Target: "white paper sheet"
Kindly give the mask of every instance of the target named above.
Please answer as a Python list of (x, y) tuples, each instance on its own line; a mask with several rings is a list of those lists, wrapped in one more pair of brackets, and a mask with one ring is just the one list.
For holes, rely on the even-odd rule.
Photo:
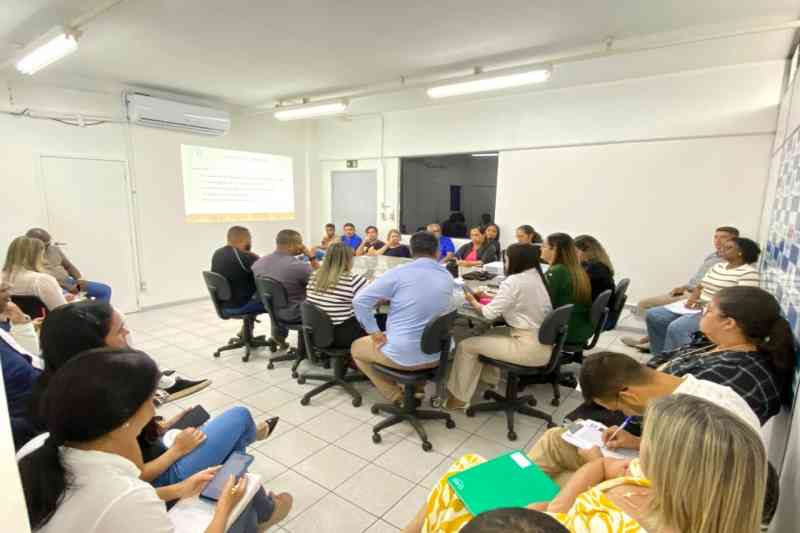
[[(189, 499), (180, 500), (168, 513), (176, 533), (201, 533), (207, 529), (213, 518), (216, 503), (196, 496)], [(252, 500), (261, 485), (261, 475), (247, 473), (247, 488), (244, 496), (231, 513), (226, 526), (226, 531), (238, 518), (244, 509)]]
[(638, 457), (638, 450), (618, 449), (612, 450), (605, 447), (603, 443), (602, 436), (607, 427), (603, 424), (592, 420), (581, 420), (567, 426), (567, 430), (562, 434), (562, 438), (567, 442), (581, 449), (590, 449), (597, 446), (605, 457), (620, 459), (630, 459)]

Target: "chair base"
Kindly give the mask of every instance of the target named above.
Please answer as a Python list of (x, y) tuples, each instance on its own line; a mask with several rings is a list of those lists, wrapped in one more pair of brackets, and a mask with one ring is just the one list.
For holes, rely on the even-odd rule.
[(298, 384), (303, 385), (307, 380), (322, 381), (322, 383), (304, 395), (300, 401), (301, 405), (309, 405), (311, 398), (320, 394), (325, 391), (334, 387), (340, 387), (348, 393), (352, 398), (352, 405), (359, 408), (362, 404), (362, 396), (351, 383), (368, 381), (367, 377), (360, 373), (356, 373), (347, 375), (347, 360), (343, 357), (334, 357), (333, 362), (334, 370), (333, 374), (325, 374), (303, 373), (297, 379)]
[(241, 360), (245, 362), (249, 361), (252, 350), (257, 348), (270, 346), (270, 341), (266, 340), (264, 336), (253, 336), (256, 319), (254, 316), (243, 319), (243, 326), (241, 332), (237, 337), (231, 338), (227, 344), (217, 349), (212, 356), (219, 358), (222, 352), (241, 348), (245, 347), (245, 354)]
[(303, 335), (302, 334), (298, 336), (298, 344), (297, 348), (290, 348), (285, 354), (269, 356), (267, 367), (270, 370), (274, 369), (274, 363), (279, 362), (294, 361), (291, 371), (292, 378), (298, 378), (298, 367), (303, 360), (307, 358), (305, 351), (305, 344)]
[(402, 407), (395, 404), (376, 404), (372, 406), (371, 411), (374, 415), (382, 412), (393, 415), (373, 426), (373, 442), (377, 444), (381, 442), (380, 431), (407, 421), (416, 431), (422, 442), (422, 449), (429, 452), (434, 448), (428, 439), (427, 434), (420, 421), (425, 420), (445, 420), (447, 429), (452, 429), (456, 426), (449, 412), (422, 410), (417, 409), (417, 401), (415, 397), (415, 385), (404, 385), (404, 398)]
[(494, 402), (483, 403), (471, 406), (466, 411), (466, 415), (471, 418), (478, 412), (486, 412), (505, 411), (506, 415), (508, 432), (506, 437), (511, 441), (516, 441), (518, 437), (514, 429), (514, 415), (517, 413), (545, 420), (548, 428), (555, 427), (551, 415), (534, 408), (537, 402), (533, 395), (517, 396), (519, 376), (509, 374), (506, 396), (501, 395), (494, 391), (488, 389), (484, 394), (484, 398), (488, 400), (494, 400)]

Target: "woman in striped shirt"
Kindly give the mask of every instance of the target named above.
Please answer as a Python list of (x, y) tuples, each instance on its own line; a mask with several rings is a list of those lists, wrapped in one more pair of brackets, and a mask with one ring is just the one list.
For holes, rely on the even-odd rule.
[(664, 306), (650, 309), (645, 316), (651, 349), (654, 355), (672, 351), (691, 342), (693, 336), (699, 329), (701, 313), (697, 312), (703, 308), (719, 290), (727, 287), (740, 286), (759, 286), (760, 277), (755, 265), (761, 252), (757, 243), (749, 239), (739, 237), (728, 240), (723, 246), (722, 251), (723, 262), (715, 265), (709, 270), (699, 285), (685, 302), (686, 314), (675, 313)]
[(353, 341), (365, 335), (364, 331), (355, 317), (352, 302), (356, 294), (368, 283), (367, 279), (360, 275), (351, 273), (353, 262), (353, 250), (344, 243), (336, 242), (329, 247), (323, 263), (312, 275), (307, 286), (307, 301), (313, 304), (328, 314), (334, 326), (334, 347), (343, 348), (349, 348)]

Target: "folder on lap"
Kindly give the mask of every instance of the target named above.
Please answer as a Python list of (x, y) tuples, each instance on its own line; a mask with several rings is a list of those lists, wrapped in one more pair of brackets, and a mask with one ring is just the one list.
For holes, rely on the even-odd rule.
[(560, 489), (547, 475), (522, 452), (514, 451), (500, 456), (452, 476), (448, 479), (448, 483), (472, 515), (476, 515), (489, 510), (511, 507), (525, 507), (532, 503), (549, 502), (557, 495)]

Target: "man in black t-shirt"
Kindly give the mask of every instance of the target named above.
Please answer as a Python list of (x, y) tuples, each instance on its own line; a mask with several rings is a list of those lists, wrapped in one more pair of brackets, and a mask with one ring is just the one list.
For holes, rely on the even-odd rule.
[(241, 314), (260, 312), (265, 312), (263, 305), (257, 295), (253, 273), (251, 267), (259, 257), (251, 252), (252, 240), (249, 230), (241, 226), (233, 226), (227, 232), (227, 245), (215, 251), (212, 260), (211, 270), (227, 279), (230, 285), (232, 298), (223, 304), (226, 309), (241, 309)]

